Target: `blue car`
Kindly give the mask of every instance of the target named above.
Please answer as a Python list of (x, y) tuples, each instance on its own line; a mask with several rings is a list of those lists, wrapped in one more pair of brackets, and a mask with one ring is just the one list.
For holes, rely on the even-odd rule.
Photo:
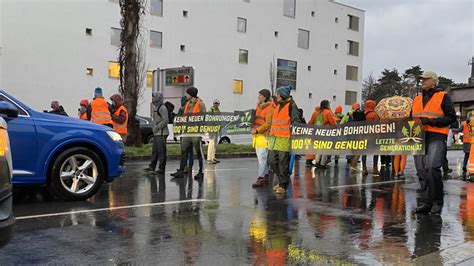
[(94, 195), (104, 182), (109, 182), (118, 177), (124, 172), (124, 145), (120, 135), (108, 127), (77, 119), (58, 115), (39, 112), (33, 110), (4, 91), (0, 89), (0, 101), (6, 102), (12, 110), (8, 115), (2, 115), (8, 126), (13, 163), (13, 185), (45, 185), (51, 193), (65, 200), (84, 200)]

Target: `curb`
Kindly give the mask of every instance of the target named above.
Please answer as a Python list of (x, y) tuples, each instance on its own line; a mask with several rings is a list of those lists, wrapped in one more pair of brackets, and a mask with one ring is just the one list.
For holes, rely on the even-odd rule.
[[(250, 152), (248, 153), (232, 153), (216, 154), (216, 157), (220, 159), (239, 158), (252, 158), (256, 157), (256, 153)], [(151, 160), (151, 155), (146, 155), (144, 156), (125, 156), (125, 160), (128, 161), (144, 161)], [(180, 160), (182, 156), (178, 155), (167, 155), (167, 160)]]

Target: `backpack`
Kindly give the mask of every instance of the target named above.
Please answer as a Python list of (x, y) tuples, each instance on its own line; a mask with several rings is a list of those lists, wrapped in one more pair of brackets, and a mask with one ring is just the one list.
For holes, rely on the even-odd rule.
[(173, 113), (174, 107), (174, 105), (164, 103), (166, 104), (161, 104), (156, 110), (157, 114), (161, 117), (162, 117), (159, 111), (159, 109), (163, 106), (165, 106), (167, 110), (168, 114), (168, 124), (173, 124), (176, 114)]

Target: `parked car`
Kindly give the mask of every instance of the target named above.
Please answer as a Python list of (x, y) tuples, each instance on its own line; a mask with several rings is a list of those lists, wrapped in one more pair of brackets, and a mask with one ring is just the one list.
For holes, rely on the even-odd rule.
[(34, 111), (26, 105), (0, 89), (0, 101), (4, 101), (8, 106), (9, 112), (4, 118), (8, 126), (8, 131), (12, 150), (13, 172), (13, 185), (45, 185), (51, 193), (65, 200), (84, 200), (94, 195), (104, 182), (109, 182), (123, 173), (124, 169), (124, 144), (119, 134), (108, 127), (79, 119)]
[(7, 124), (1, 115), (7, 115), (9, 112), (5, 105), (0, 102), (0, 248), (7, 244), (12, 237), (14, 232), (15, 219), (12, 212), (12, 161), (10, 149), (9, 138), (7, 131)]
[(136, 116), (137, 120), (139, 121), (139, 125), (142, 138), (143, 142), (146, 144), (152, 144), (153, 142), (153, 138), (154, 134), (153, 133), (153, 129), (152, 118), (148, 117), (140, 116)]

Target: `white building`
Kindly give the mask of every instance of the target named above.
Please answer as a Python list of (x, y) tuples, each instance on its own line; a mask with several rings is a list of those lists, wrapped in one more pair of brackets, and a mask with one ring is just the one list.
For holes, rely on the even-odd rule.
[[(195, 68), (195, 84), (208, 107), (216, 97), (221, 100), (221, 110), (226, 111), (250, 109), (255, 106), (258, 90), (270, 87), (270, 63), (283, 59), (296, 62), (296, 90), (292, 93), (298, 106), (304, 109), (306, 118), (310, 116), (314, 108), (323, 99), (331, 100), (332, 106), (345, 105), (345, 109), (361, 97), (364, 29), (364, 11), (327, 0), (148, 0), (143, 32), (146, 42), (146, 65), (149, 70), (187, 65)], [(117, 0), (0, 0), (0, 88), (4, 89), (37, 110), (49, 109), (51, 100), (59, 100), (71, 116), (76, 115), (79, 101), (86, 98), (91, 100), (95, 86), (103, 87), (106, 98), (117, 92), (119, 81), (113, 77), (115, 71), (113, 62), (117, 61), (120, 14)], [(151, 100), (151, 87), (147, 86), (139, 109), (140, 114), (149, 115), (149, 104)], [(287, 71), (290, 78), (295, 74)]]

